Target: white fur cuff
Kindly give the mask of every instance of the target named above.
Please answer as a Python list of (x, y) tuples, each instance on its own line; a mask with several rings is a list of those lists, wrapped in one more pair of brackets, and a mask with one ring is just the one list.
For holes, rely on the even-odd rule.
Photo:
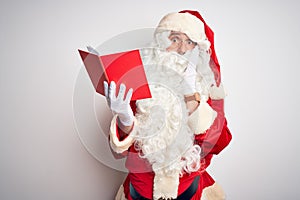
[[(133, 144), (134, 140), (135, 132), (136, 134), (135, 128), (131, 131), (129, 135), (122, 141), (121, 142), (117, 136), (117, 115), (115, 115), (112, 120), (111, 122), (110, 131), (110, 144), (112, 149), (117, 153), (121, 153), (125, 151)], [(134, 127), (136, 126), (137, 124), (137, 123), (134, 117)]]
[(213, 123), (217, 115), (217, 112), (212, 109), (206, 102), (200, 102), (200, 103), (197, 109), (189, 116), (188, 120), (188, 124), (191, 129), (194, 133), (195, 134), (199, 134), (204, 133), (207, 129), (211, 128), (210, 127)]
[(210, 95), (211, 99), (219, 100), (220, 99), (224, 99), (227, 95), (227, 94), (224, 87), (222, 83), (218, 86), (220, 87), (214, 86), (213, 86), (209, 89), (210, 91)]

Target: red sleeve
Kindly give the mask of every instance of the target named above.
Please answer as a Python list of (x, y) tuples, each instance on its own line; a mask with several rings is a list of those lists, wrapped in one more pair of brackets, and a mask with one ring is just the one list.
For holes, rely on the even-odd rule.
[(227, 126), (227, 121), (224, 115), (224, 100), (211, 100), (209, 103), (213, 109), (217, 112), (217, 116), (214, 122), (210, 128), (203, 134), (196, 135), (195, 139), (197, 144), (199, 144), (202, 150), (202, 155), (203, 157), (209, 154), (219, 154), (230, 142), (232, 138), (232, 136)]

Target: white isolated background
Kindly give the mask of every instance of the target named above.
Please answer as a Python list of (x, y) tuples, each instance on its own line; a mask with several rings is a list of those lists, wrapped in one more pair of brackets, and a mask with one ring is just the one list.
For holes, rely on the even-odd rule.
[[(78, 75), (83, 66), (77, 51), (78, 47), (82, 49), (87, 45), (97, 46), (118, 34), (136, 29), (155, 27), (160, 19), (167, 13), (186, 9), (199, 10), (215, 33), (215, 45), (222, 72), (223, 81), (228, 91), (226, 102), (226, 113), (229, 127), (233, 135), (233, 139), (229, 146), (219, 155), (214, 158), (209, 170), (212, 176), (223, 186), (229, 200), (278, 199), (297, 199), (300, 195), (298, 187), (300, 162), (298, 152), (300, 152), (298, 123), (299, 101), (299, 91), (297, 84), (299, 73), (299, 51), (300, 39), (299, 14), (300, 6), (298, 1), (221, 1), (214, 0), (192, 1), (172, 0), (132, 1), (34, 1), (0, 1), (0, 42), (1, 46), (0, 89), (0, 162), (0, 200), (30, 200), (34, 199), (57, 200), (112, 200), (125, 174), (106, 166), (89, 153), (80, 139), (73, 116), (73, 94)], [(107, 111), (103, 108), (103, 120)]]

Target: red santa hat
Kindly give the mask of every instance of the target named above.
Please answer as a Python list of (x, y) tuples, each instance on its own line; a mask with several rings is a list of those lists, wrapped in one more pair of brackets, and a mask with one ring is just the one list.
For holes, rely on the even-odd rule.
[(182, 32), (186, 34), (190, 39), (197, 43), (203, 48), (208, 49), (210, 48), (211, 53), (210, 66), (214, 74), (217, 87), (221, 81), (220, 70), (220, 66), (215, 52), (214, 43), (214, 33), (211, 29), (206, 23), (198, 11), (184, 10), (177, 13), (171, 13), (162, 18), (156, 30), (158, 32), (165, 30), (169, 30)]
[(184, 11), (180, 11), (180, 13), (188, 13), (196, 17), (201, 20), (204, 24), (205, 28), (205, 33), (208, 39), (211, 44), (210, 48), (211, 50), (211, 55), (210, 66), (214, 72), (217, 85), (219, 85), (221, 81), (220, 70), (220, 66), (215, 52), (214, 43), (214, 33), (211, 28), (207, 25), (203, 18), (200, 14), (200, 13), (196, 11), (186, 10), (182, 10)]

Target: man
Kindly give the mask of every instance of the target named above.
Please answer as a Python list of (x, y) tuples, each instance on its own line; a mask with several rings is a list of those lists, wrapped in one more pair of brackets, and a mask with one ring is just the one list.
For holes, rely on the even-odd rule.
[(227, 146), (231, 139), (231, 135), (223, 111), (223, 100), (226, 94), (220, 81), (220, 71), (213, 44), (213, 33), (197, 11), (183, 11), (179, 13), (170, 13), (161, 20), (155, 32), (152, 47), (141, 50), (142, 58), (151, 92), (152, 98), (135, 101), (130, 101), (132, 93), (131, 89), (125, 94), (126, 86), (122, 84), (117, 95), (116, 86), (113, 82), (109, 85), (105, 83), (105, 93), (108, 104), (114, 115), (110, 130), (110, 146), (117, 153), (127, 156), (126, 165), (129, 171), (127, 178), (120, 188), (116, 200), (133, 199), (199, 199), (225, 199), (224, 194), (220, 188), (205, 170), (210, 163), (213, 154), (217, 154)]

